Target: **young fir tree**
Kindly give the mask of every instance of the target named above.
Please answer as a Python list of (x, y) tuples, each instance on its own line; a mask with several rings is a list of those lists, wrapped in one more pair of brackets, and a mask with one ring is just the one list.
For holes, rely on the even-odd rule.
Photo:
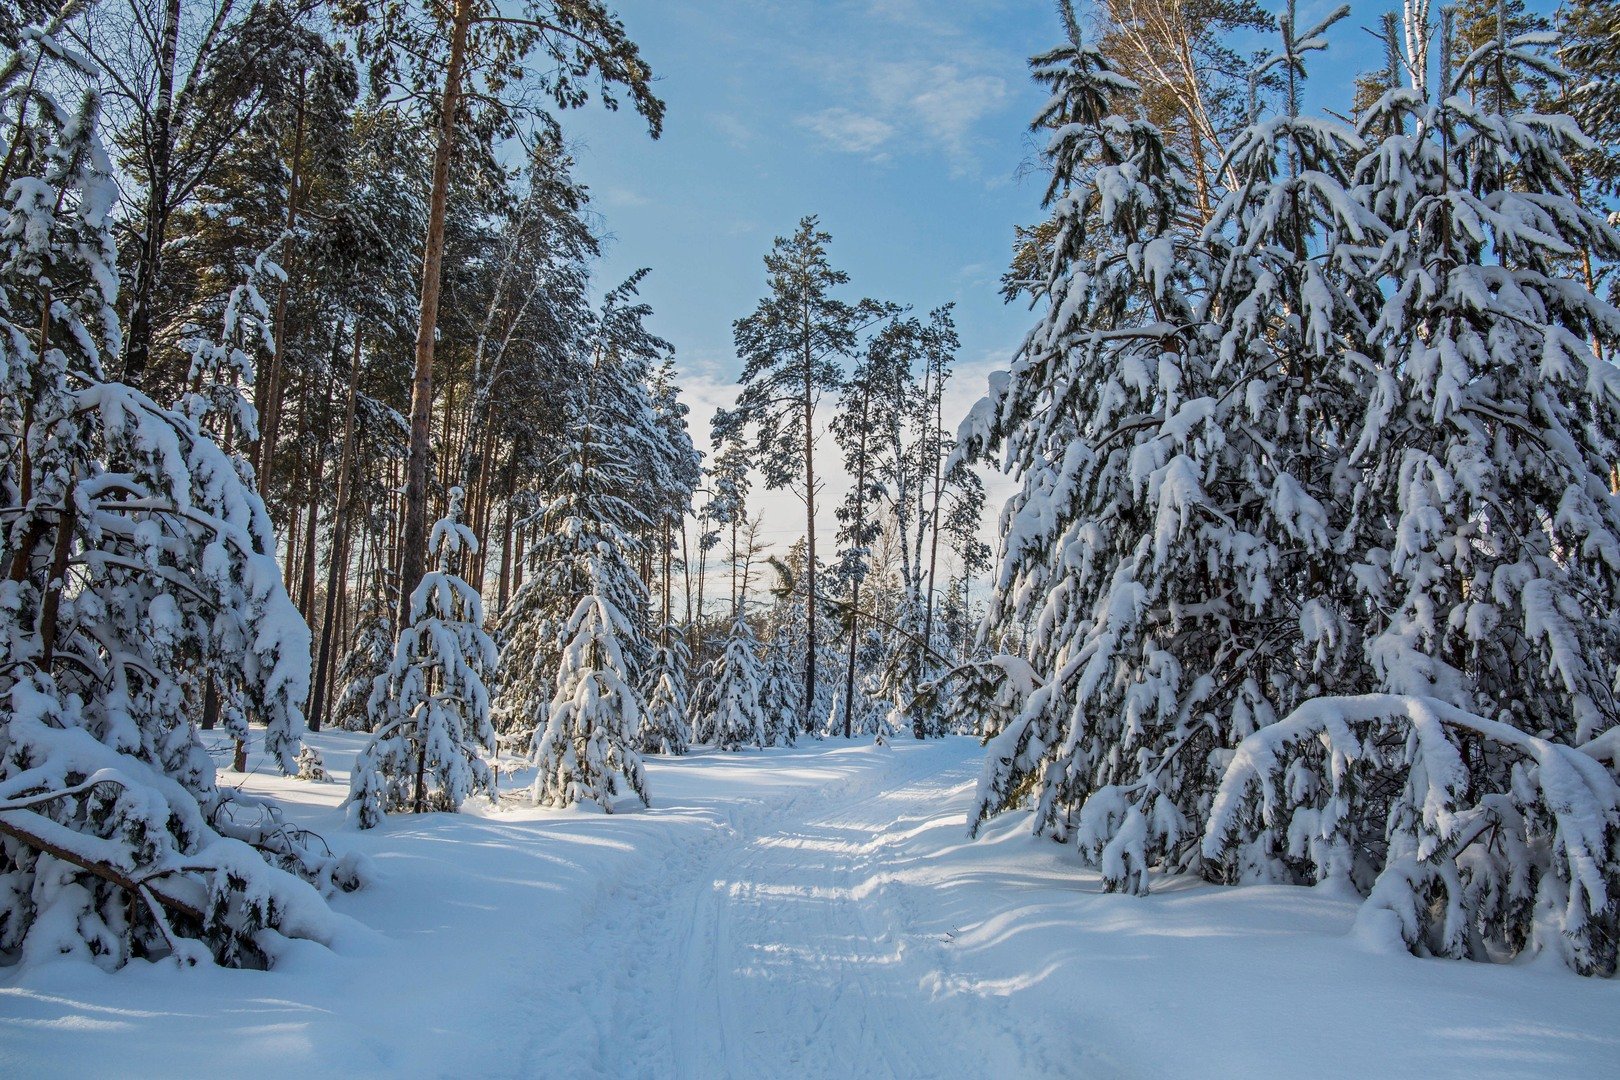
[(372, 597), (363, 601), (360, 619), (355, 629), (352, 647), (339, 663), (336, 673), (338, 695), (333, 714), (333, 723), (340, 728), (353, 731), (370, 731), (372, 722), (369, 705), (373, 688), (378, 678), (386, 674), (394, 653), (394, 635), (392, 631), (390, 605), (378, 598)]
[(97, 132), (99, 101), (92, 91), (70, 109), (46, 89), (93, 78), (47, 27), (25, 35), (23, 48), (0, 73), (0, 344), (0, 673), (0, 954), (25, 962), (76, 956), (110, 969), (139, 957), (263, 966), (288, 936), (328, 941), (336, 929), (317, 888), (357, 885), (353, 867), (308, 851), (271, 805), (220, 788), (193, 719), (210, 693), (234, 716), (263, 722), (268, 758), (285, 773), (293, 770), (309, 673), (309, 633), (287, 596), (274, 560), (271, 522), (244, 465), (188, 416), (106, 376), (121, 346), (115, 310), (118, 279), (111, 215), (117, 191)]
[(650, 806), (642, 764), (631, 744), (640, 725), (641, 705), (634, 688), (634, 671), (621, 642), (633, 635), (633, 628), (604, 585), (626, 569), (606, 543), (586, 559), (590, 592), (580, 599), (564, 630), (566, 641), (557, 678), (557, 690), (548, 710), (546, 725), (534, 735), (533, 759), (537, 770), (533, 794), (538, 805), (560, 807), (588, 804), (612, 814), (615, 798), (629, 790)]
[(596, 591), (623, 618), (619, 642), (633, 687), (648, 659), (646, 586), (634, 566), (644, 550), (641, 538), (652, 531), (672, 488), (661, 482), (653, 459), (661, 454), (663, 428), (656, 423), (647, 388), (653, 362), (667, 352), (668, 345), (647, 332), (643, 324), (651, 310), (634, 299), (642, 271), (610, 292), (575, 358), (566, 367), (576, 381), (565, 389), (561, 412), (565, 437), (552, 441), (541, 505), (525, 524), (537, 534), (526, 555), (531, 572), (501, 617), (501, 727), (506, 731), (539, 733), (545, 729), (561, 666), (573, 631), (568, 629), (582, 599)]
[(437, 554), (437, 570), (424, 576), (410, 599), (410, 621), (399, 638), (388, 671), (376, 681), (368, 706), (374, 735), (355, 760), (350, 787), (350, 814), (363, 829), (376, 826), (388, 811), (458, 810), (462, 802), (478, 792), (492, 793), (494, 779), (484, 755), (495, 749), (485, 677), (494, 669), (497, 650), (484, 630), (481, 597), (458, 573), (463, 561), (477, 550), (476, 537), (460, 520), (463, 502), (461, 489), (453, 488), (448, 515), (436, 523), (430, 539)]
[(715, 721), (717, 701), (716, 692), (722, 665), (722, 657), (717, 657), (707, 662), (700, 668), (694, 681), (689, 705), (693, 731), (693, 743), (712, 746), (715, 742)]
[(791, 643), (786, 633), (780, 628), (766, 647), (758, 699), (765, 746), (794, 746), (798, 727), (797, 718), (801, 715), (800, 694), (803, 686), (797, 676)]
[(639, 750), (645, 754), (686, 754), (692, 740), (687, 695), (687, 675), (689, 655), (684, 638), (674, 626), (666, 626), (663, 635), (664, 643), (656, 649), (648, 669), (648, 687), (643, 695), (646, 702), (637, 736)]
[[(1153, 789), (1165, 717), (1173, 723), (1183, 710), (1182, 669), (1144, 619), (1150, 604), (1165, 606), (1179, 575), (1199, 575), (1200, 562), (1170, 552), (1186, 526), (1201, 527), (1203, 458), (1214, 445), (1208, 396), (1196, 382), (1205, 345), (1195, 332), (1193, 271), (1206, 261), (1175, 226), (1189, 192), (1180, 162), (1151, 123), (1132, 119), (1134, 88), (1096, 48), (1083, 42), (1072, 12), (1065, 5), (1070, 41), (1031, 60), (1034, 78), (1052, 92), (1033, 129), (1050, 133), (1046, 156), (1053, 174), (1045, 201), (1054, 211), (1049, 260), (1031, 288), (1046, 314), (1024, 344), (1011, 371), (991, 376), (991, 395), (972, 409), (961, 434), (970, 453), (1001, 447), (1024, 481), (1002, 514), (1002, 550), (987, 625), (1033, 625), (1028, 660), (1040, 682), (1018, 715), (992, 739), (973, 817), (974, 825), (1036, 793), (1036, 828), (1067, 839), (1073, 810), (1102, 788), (1124, 844), (1105, 859), (1113, 887), (1140, 885), (1150, 815), (1162, 839), (1184, 840), (1176, 809)], [(1140, 755), (1122, 743), (1150, 725), (1154, 729)], [(1184, 586), (1203, 592), (1202, 579)], [(973, 670), (993, 675), (996, 664)]]
[(1567, 274), (1567, 256), (1583, 246), (1611, 260), (1620, 249), (1620, 237), (1575, 199), (1563, 153), (1583, 145), (1566, 118), (1521, 110), (1520, 72), (1545, 72), (1540, 35), (1512, 36), (1508, 20), (1459, 63), (1448, 12), (1435, 50), (1425, 6), (1414, 4), (1404, 30), (1410, 86), (1390, 91), (1362, 120), (1363, 131), (1386, 133), (1361, 163), (1361, 193), (1389, 231), (1375, 267), (1385, 285), (1371, 337), (1377, 379), (1352, 427), (1357, 511), (1342, 543), (1364, 622), (1358, 629), (1375, 694), (1318, 698), (1242, 744), (1221, 788), (1204, 847), (1232, 876), (1348, 881), (1371, 894), (1361, 916), (1363, 931), (1421, 953), (1489, 959), (1529, 949), (1553, 951), (1583, 974), (1613, 974), (1620, 935), (1620, 792), (1614, 776), (1620, 708), (1610, 677), (1620, 646), (1620, 507), (1610, 489), (1611, 464), (1620, 454), (1620, 377), (1593, 350), (1620, 340), (1620, 317)]
[(733, 620), (715, 678), (714, 703), (711, 723), (713, 744), (722, 750), (735, 751), (749, 745), (760, 747), (767, 745), (765, 734), (766, 725), (760, 702), (761, 677), (756, 638), (744, 612)]
[(1296, 92), (1304, 54), (1320, 46), (1325, 23), (1302, 33), (1283, 17), (1283, 52), (1261, 69), (1280, 68), (1291, 93), (1281, 114), (1250, 125), (1227, 159), (1239, 181), (1196, 243), (1173, 226), (1186, 190), (1180, 163), (1149, 124), (1120, 116), (1130, 90), (1094, 51), (1078, 43), (1037, 60), (1037, 75), (1057, 90), (1042, 122), (1052, 127), (1056, 220), (1046, 322), (1032, 334), (994, 409), (990, 430), (1024, 474), (1024, 488), (1003, 514), (1003, 552), (991, 624), (1032, 626), (1026, 655), (1042, 682), (1019, 716), (994, 738), (976, 811), (978, 821), (1035, 791), (1037, 828), (1076, 841), (1111, 889), (1145, 892), (1150, 868), (1192, 869), (1224, 756), (1241, 737), (1299, 700), (1346, 681), (1343, 582), (1322, 570), (1332, 538), (1330, 508), (1346, 441), (1336, 425), (1357, 399), (1363, 297), (1354, 252), (1377, 237), (1376, 223), (1347, 196), (1344, 154), (1360, 145), (1349, 130), (1299, 116)]

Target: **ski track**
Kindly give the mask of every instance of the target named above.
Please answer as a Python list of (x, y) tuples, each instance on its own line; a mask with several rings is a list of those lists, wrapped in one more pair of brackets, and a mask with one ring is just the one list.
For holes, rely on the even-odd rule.
[(616, 973), (614, 985), (585, 988), (606, 999), (594, 1018), (597, 1039), (592, 1064), (604, 1077), (735, 1077), (850, 1076), (897, 1078), (1008, 1074), (1007, 1045), (995, 1063), (988, 1059), (987, 1033), (934, 996), (942, 950), (916, 936), (910, 897), (892, 879), (898, 826), (937, 814), (942, 803), (962, 797), (976, 778), (969, 763), (940, 771), (937, 757), (922, 747), (874, 755), (874, 762), (851, 776), (769, 802), (759, 799), (729, 806), (709, 840), (670, 854), (656, 874), (605, 892), (600, 918), (612, 955), (595, 948), (596, 970)]

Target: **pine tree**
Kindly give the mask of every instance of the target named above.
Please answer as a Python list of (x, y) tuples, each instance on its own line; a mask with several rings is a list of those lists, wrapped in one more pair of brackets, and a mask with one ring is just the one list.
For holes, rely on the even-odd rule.
[(612, 552), (587, 557), (590, 592), (580, 600), (563, 631), (567, 640), (545, 726), (535, 734), (533, 756), (537, 772), (533, 795), (539, 806), (564, 807), (587, 803), (612, 814), (615, 798), (629, 790), (650, 806), (642, 764), (631, 744), (640, 725), (641, 705), (633, 686), (634, 673), (620, 642), (633, 631), (623, 612), (610, 600), (610, 591), (603, 587), (614, 573)]
[(686, 754), (692, 740), (687, 691), (687, 672), (689, 657), (684, 638), (675, 627), (666, 627), (663, 636), (665, 643), (655, 651), (648, 669), (649, 684), (643, 695), (646, 702), (637, 736), (637, 743), (642, 754)]
[[(1048, 205), (1054, 210), (1051, 258), (1034, 290), (1046, 311), (1041, 325), (1028, 336), (1011, 372), (992, 377), (992, 394), (973, 409), (963, 428), (969, 452), (1005, 444), (1006, 458), (1022, 470), (1023, 487), (1002, 513), (1002, 551), (987, 626), (1035, 626), (1028, 657), (1040, 683), (1020, 712), (990, 743), (974, 823), (1014, 805), (1032, 788), (1037, 795), (1036, 829), (1067, 839), (1073, 812), (1103, 789), (1122, 843), (1102, 855), (1111, 888), (1141, 886), (1148, 813), (1158, 819), (1160, 843), (1182, 839), (1172, 805), (1154, 798), (1153, 782), (1164, 742), (1156, 729), (1141, 754), (1129, 753), (1128, 735), (1181, 714), (1180, 666), (1145, 627), (1148, 604), (1163, 605), (1179, 574), (1199, 572), (1199, 561), (1170, 553), (1202, 501), (1200, 457), (1212, 443), (1208, 396), (1191, 382), (1204, 345), (1195, 332), (1193, 269), (1204, 261), (1174, 225), (1190, 192), (1179, 160), (1153, 125), (1129, 117), (1135, 89), (1095, 47), (1085, 44), (1068, 8), (1069, 43), (1031, 60), (1034, 78), (1052, 92), (1033, 129), (1050, 132)], [(1202, 595), (1205, 581), (1184, 583)]]
[(1054, 128), (1052, 197), (1058, 214), (1045, 323), (1031, 335), (1004, 391), (987, 402), (970, 426), (1002, 440), (1026, 479), (1003, 517), (1003, 553), (988, 622), (1003, 629), (1032, 626), (1026, 656), (1041, 683), (1019, 716), (994, 738), (976, 813), (979, 820), (1036, 793), (1036, 829), (1076, 841), (1111, 889), (1145, 892), (1150, 869), (1194, 869), (1222, 758), (1252, 728), (1316, 693), (1349, 684), (1355, 659), (1347, 650), (1345, 582), (1325, 571), (1346, 444), (1342, 423), (1363, 391), (1365, 309), (1375, 296), (1355, 255), (1380, 236), (1376, 222), (1349, 197), (1346, 155), (1360, 143), (1342, 126), (1302, 117), (1297, 106), (1304, 55), (1320, 47), (1327, 22), (1300, 32), (1289, 13), (1280, 20), (1284, 49), (1258, 72), (1279, 71), (1288, 95), (1280, 114), (1251, 123), (1233, 147), (1227, 164), (1238, 180), (1198, 241), (1174, 227), (1187, 189), (1181, 164), (1150, 125), (1118, 114), (1128, 90), (1097, 53), (1078, 43), (1036, 61), (1037, 75), (1058, 91), (1041, 122)]
[[(1558, 94), (1547, 111), (1566, 112), (1580, 124), (1591, 145), (1570, 147), (1564, 152), (1574, 171), (1582, 205), (1617, 213), (1616, 196), (1620, 196), (1620, 52), (1613, 45), (1620, 36), (1620, 3), (1615, 0), (1572, 0), (1559, 6), (1556, 21), (1559, 38), (1557, 57), (1566, 75), (1558, 80)], [(1595, 259), (1589, 248), (1583, 246), (1576, 257), (1587, 289), (1614, 304), (1620, 304), (1620, 278), (1614, 262)]]
[(713, 717), (711, 721), (713, 744), (723, 751), (736, 751), (748, 745), (758, 748), (766, 745), (766, 722), (760, 703), (761, 678), (757, 640), (745, 614), (740, 612), (733, 621), (715, 677)]
[(73, 955), (112, 969), (139, 957), (263, 967), (289, 936), (329, 941), (336, 929), (317, 890), (358, 884), (355, 866), (310, 851), (282, 822), (276, 806), (220, 788), (193, 719), (209, 694), (222, 700), (233, 731), (246, 737), (248, 720), (263, 721), (265, 750), (277, 768), (292, 772), (308, 681), (309, 633), (289, 601), (274, 562), (271, 523), (241, 460), (225, 450), (192, 418), (106, 376), (121, 347), (116, 312), (118, 277), (111, 217), (117, 190), (97, 132), (100, 100), (90, 91), (70, 110), (46, 89), (94, 77), (48, 26), (25, 35), (23, 50), (0, 70), (0, 193), (0, 470), (0, 728), (0, 952), (25, 962)]
[(766, 647), (758, 700), (758, 707), (763, 729), (764, 744), (768, 746), (791, 746), (795, 743), (799, 717), (802, 712), (800, 697), (802, 685), (796, 674), (791, 643), (785, 631), (779, 629)]
[(843, 385), (838, 412), (830, 428), (844, 455), (844, 464), (853, 481), (843, 504), (836, 509), (840, 526), (838, 538), (843, 544), (836, 576), (850, 591), (844, 630), (848, 640), (842, 693), (844, 738), (852, 735), (852, 714), (856, 709), (856, 663), (861, 634), (861, 585), (870, 570), (869, 548), (880, 531), (875, 511), (884, 492), (879, 473), (878, 460), (883, 433), (888, 433), (896, 457), (900, 451), (892, 434), (900, 430), (900, 409), (921, 329), (916, 320), (893, 320), (872, 338)]
[[(847, 283), (848, 275), (832, 267), (825, 248), (831, 239), (814, 216), (806, 216), (792, 237), (778, 237), (765, 259), (771, 293), (760, 301), (754, 312), (734, 324), (735, 344), (744, 364), (734, 423), (754, 430), (753, 457), (769, 489), (791, 488), (806, 505), (805, 589), (811, 602), (807, 604), (804, 701), (811, 708), (818, 697), (817, 667), (821, 652), (817, 629), (816, 481), (814, 456), (816, 411), (822, 394), (836, 391), (843, 381), (839, 361), (855, 352), (862, 330), (894, 312), (892, 306), (865, 299), (852, 306), (830, 295), (832, 290)], [(808, 711), (802, 721), (807, 731), (813, 721)]]
[(504, 731), (545, 731), (572, 622), (583, 598), (597, 591), (623, 622), (615, 630), (632, 687), (649, 658), (646, 586), (634, 567), (644, 548), (640, 537), (649, 534), (671, 495), (651, 488), (644, 482), (655, 468), (649, 461), (661, 451), (646, 384), (654, 362), (669, 346), (646, 331), (642, 323), (651, 311), (634, 299), (643, 271), (609, 292), (590, 333), (568, 365), (575, 383), (564, 391), (563, 429), (568, 435), (552, 439), (543, 503), (526, 524), (538, 532), (527, 556), (533, 572), (518, 591), (501, 620), (501, 723)]
[(477, 550), (477, 540), (461, 520), (464, 496), (458, 487), (451, 492), (449, 514), (435, 525), (431, 539), (437, 554), (437, 569), (423, 578), (410, 599), (410, 621), (397, 641), (388, 671), (375, 682), (368, 706), (374, 735), (356, 759), (351, 777), (350, 813), (362, 829), (376, 826), (387, 811), (457, 810), (466, 799), (477, 793), (493, 793), (493, 777), (484, 755), (493, 752), (495, 738), (485, 680), (495, 667), (496, 646), (483, 629), (482, 601), (477, 591), (457, 574), (462, 563)]
[(1620, 644), (1620, 511), (1610, 489), (1610, 464), (1620, 453), (1620, 380), (1592, 347), (1620, 339), (1620, 318), (1561, 270), (1580, 245), (1613, 259), (1620, 237), (1574, 199), (1564, 152), (1582, 145), (1565, 120), (1522, 110), (1516, 71), (1544, 71), (1540, 35), (1509, 36), (1508, 21), (1464, 58), (1446, 13), (1436, 51), (1424, 7), (1413, 5), (1404, 29), (1411, 86), (1389, 93), (1362, 121), (1364, 131), (1389, 133), (1364, 157), (1361, 191), (1388, 231), (1375, 268), (1386, 284), (1372, 334), (1377, 380), (1352, 431), (1358, 512), (1342, 543), (1366, 620), (1360, 630), (1374, 694), (1318, 698), (1243, 743), (1226, 776), (1204, 846), (1233, 876), (1349, 881), (1370, 894), (1361, 916), (1364, 931), (1419, 952), (1488, 959), (1530, 948), (1552, 950), (1583, 974), (1613, 974), (1620, 935), (1620, 790), (1609, 767), (1620, 713), (1609, 674)]
[[(410, 397), (410, 418), (400, 542), (400, 573), (406, 589), (423, 573), (428, 516), (428, 479), (434, 393), (433, 384), (453, 160), (478, 126), (490, 134), (510, 131), (515, 117), (533, 107), (531, 94), (501, 95), (511, 81), (530, 76), (532, 87), (560, 108), (578, 107), (589, 99), (589, 81), (594, 77), (599, 95), (610, 108), (617, 108), (616, 90), (624, 91), (655, 137), (660, 134), (664, 105), (651, 91), (651, 70), (620, 22), (599, 0), (530, 0), (512, 11), (500, 10), (486, 0), (457, 0), (451, 6), (398, 3), (375, 10), (356, 4), (346, 13), (360, 24), (359, 50), (372, 59), (375, 80), (401, 74), (420, 97), (432, 97), (430, 86), (438, 85), (429, 200)], [(523, 63), (533, 54), (541, 61), (533, 70)]]

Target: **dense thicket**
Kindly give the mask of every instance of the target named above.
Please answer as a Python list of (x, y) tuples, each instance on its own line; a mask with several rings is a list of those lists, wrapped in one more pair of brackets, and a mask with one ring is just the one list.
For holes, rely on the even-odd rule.
[[(1041, 321), (962, 430), (964, 454), (1002, 453), (1023, 484), (1003, 513), (1000, 564), (983, 640), (1017, 643), (954, 673), (993, 735), (973, 821), (1033, 804), (1036, 831), (1076, 843), (1110, 889), (1146, 892), (1152, 872), (1194, 871), (1218, 881), (1339, 881), (1365, 894), (1364, 931), (1417, 952), (1488, 959), (1550, 949), (1583, 973), (1612, 974), (1620, 931), (1620, 788), (1615, 784), (1616, 668), (1620, 661), (1620, 503), (1612, 483), (1620, 433), (1620, 383), (1606, 359), (1620, 336), (1620, 315), (1592, 292), (1620, 255), (1620, 237), (1592, 206), (1605, 156), (1558, 107), (1587, 111), (1601, 97), (1606, 58), (1582, 40), (1607, 17), (1584, 7), (1567, 11), (1565, 59), (1593, 64), (1586, 74), (1554, 65), (1557, 41), (1517, 4), (1477, 3), (1435, 17), (1420, 3), (1386, 24), (1388, 64), (1361, 81), (1354, 125), (1302, 107), (1306, 62), (1347, 10), (1303, 28), (1290, 7), (1276, 23), (1281, 48), (1253, 71), (1247, 116), (1213, 172), (1154, 122), (1168, 114), (1117, 62), (1127, 24), (1089, 45), (1066, 4), (1070, 42), (1031, 61), (1051, 97), (1034, 128), (1048, 133), (1049, 221), (1023, 234), (1008, 289), (1032, 299)], [(1204, 27), (1182, 27), (1189, 49), (1244, 9), (1208, 5)]]

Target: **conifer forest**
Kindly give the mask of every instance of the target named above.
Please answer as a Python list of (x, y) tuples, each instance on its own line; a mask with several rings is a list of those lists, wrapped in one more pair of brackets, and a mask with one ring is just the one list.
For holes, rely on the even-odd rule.
[(807, 5), (711, 0), (5, 0), (0, 5), (0, 1074), (19, 1077), (1620, 1077), (1620, 103), (1620, 0), (835, 0)]

